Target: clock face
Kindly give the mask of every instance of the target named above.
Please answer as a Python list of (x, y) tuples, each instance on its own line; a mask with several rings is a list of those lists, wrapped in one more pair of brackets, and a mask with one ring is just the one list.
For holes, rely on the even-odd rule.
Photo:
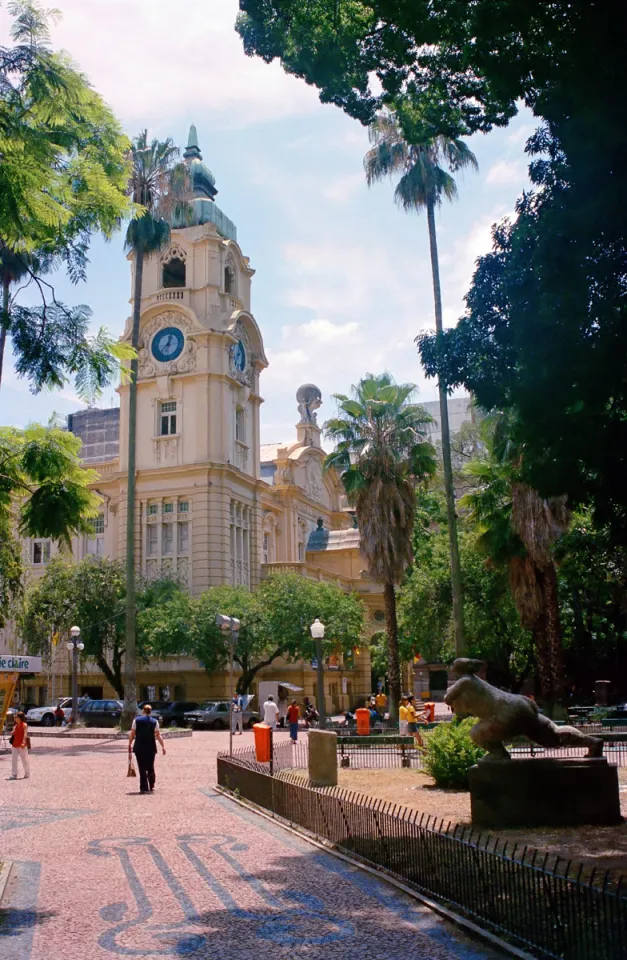
[(163, 362), (174, 360), (181, 354), (184, 346), (184, 335), (177, 327), (166, 327), (158, 332), (153, 338), (151, 348), (154, 356), (158, 361)]
[(235, 368), (241, 372), (245, 370), (247, 361), (246, 350), (242, 340), (239, 340), (233, 347), (232, 357)]

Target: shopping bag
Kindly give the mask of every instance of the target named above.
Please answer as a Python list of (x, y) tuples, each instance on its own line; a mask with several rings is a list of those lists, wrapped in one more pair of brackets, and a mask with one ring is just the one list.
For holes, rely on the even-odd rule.
[(128, 766), (127, 777), (136, 777), (137, 775), (136, 771), (134, 767), (132, 759), (129, 756), (129, 762)]

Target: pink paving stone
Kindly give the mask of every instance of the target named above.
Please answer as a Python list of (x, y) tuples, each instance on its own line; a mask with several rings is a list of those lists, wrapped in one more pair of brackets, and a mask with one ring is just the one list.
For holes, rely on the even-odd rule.
[[(157, 757), (157, 786), (154, 795), (138, 795), (138, 780), (126, 778), (127, 750), (124, 742), (33, 740), (30, 780), (7, 781), (11, 765), (8, 753), (0, 753), (0, 858), (17, 862), (3, 902), (4, 916), (0, 922), (0, 957), (15, 960), (111, 960), (115, 957), (188, 957), (194, 960), (287, 960), (293, 958), (355, 960), (410, 957), (414, 960), (492, 960), (501, 955), (465, 937), (460, 931), (387, 884), (341, 862), (215, 792), (215, 756), (228, 745), (227, 733), (196, 733), (192, 738), (166, 741), (167, 757)], [(236, 739), (237, 748), (252, 742), (252, 733)]]

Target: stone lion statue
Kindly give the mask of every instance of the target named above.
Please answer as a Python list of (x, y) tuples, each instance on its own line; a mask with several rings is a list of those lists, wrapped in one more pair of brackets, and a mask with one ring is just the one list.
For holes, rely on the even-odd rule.
[(508, 760), (512, 758), (503, 744), (521, 735), (544, 747), (558, 748), (567, 746), (588, 747), (588, 757), (602, 757), (603, 741), (599, 738), (588, 736), (570, 726), (558, 726), (540, 712), (535, 702), (527, 697), (498, 689), (475, 675), (484, 664), (480, 660), (461, 658), (454, 661), (452, 670), (460, 677), (449, 690), (444, 699), (456, 715), (477, 717), (479, 721), (469, 732), (474, 743), (488, 751), (483, 760)]

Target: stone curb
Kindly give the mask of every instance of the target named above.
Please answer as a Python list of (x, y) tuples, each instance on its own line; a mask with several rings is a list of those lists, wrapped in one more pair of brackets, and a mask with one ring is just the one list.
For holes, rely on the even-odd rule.
[(0, 907), (1, 907), (4, 894), (10, 875), (13, 863), (10, 861), (4, 861), (0, 866)]
[[(104, 728), (100, 733), (93, 730), (81, 730), (73, 731), (57, 730), (50, 728), (35, 730), (29, 728), (28, 732), (31, 738), (47, 738), (71, 740), (75, 739), (124, 740), (128, 739), (128, 732), (124, 733), (118, 732), (107, 732)], [(163, 739), (173, 739), (185, 737), (191, 737), (194, 732), (190, 729), (184, 729), (171, 731), (167, 728), (161, 731)]]
[(519, 960), (537, 960), (533, 955), (502, 939), (493, 933), (436, 901), (432, 900), (396, 878), (383, 868), (377, 869), (358, 859), (350, 857), (340, 851), (330, 842), (321, 840), (280, 817), (273, 814), (251, 802), (237, 796), (216, 784), (211, 789), (233, 802), (252, 811), (259, 816), (279, 826), (319, 849), (390, 884), (425, 906), (475, 937)]

